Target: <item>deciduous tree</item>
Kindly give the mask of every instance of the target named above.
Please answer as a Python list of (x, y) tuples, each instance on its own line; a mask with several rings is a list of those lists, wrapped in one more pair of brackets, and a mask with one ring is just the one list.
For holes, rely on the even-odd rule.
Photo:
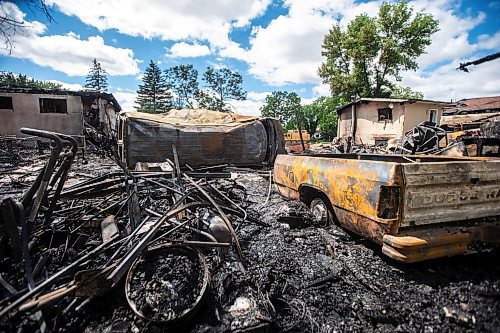
[(328, 140), (332, 140), (336, 136), (337, 132), (337, 114), (335, 110), (346, 103), (348, 101), (346, 99), (337, 95), (327, 97), (320, 97), (312, 104), (316, 104), (318, 109), (320, 110), (320, 114), (318, 123), (318, 127), (321, 133), (321, 138)]
[(404, 87), (395, 85), (392, 90), (391, 98), (410, 99), (423, 99), (424, 97), (423, 93), (416, 91), (413, 90), (409, 87)]
[(318, 128), (320, 130), (322, 138), (330, 140), (336, 135), (337, 125), (337, 115), (335, 111), (337, 108), (345, 104), (345, 99), (338, 96), (326, 97), (323, 96), (317, 99), (311, 104), (302, 106), (299, 118), (303, 129), (307, 130), (310, 135), (313, 136)]
[(231, 69), (223, 68), (218, 70), (208, 67), (204, 74), (203, 79), (206, 89), (208, 90), (200, 92), (198, 99), (199, 106), (223, 112), (230, 110), (230, 100), (246, 100), (246, 93), (242, 87), (243, 80), (240, 73), (229, 70)]
[(146, 69), (142, 81), (144, 82), (139, 87), (137, 92), (138, 96), (136, 100), (136, 109), (141, 112), (154, 113), (159, 113), (167, 111), (171, 109), (173, 105), (173, 99), (160, 69), (157, 64), (151, 60), (147, 68)]
[(174, 98), (175, 102), (174, 104), (176, 108), (194, 108), (196, 102), (196, 98), (198, 97), (200, 92), (198, 82), (198, 71), (192, 67), (194, 65), (180, 65), (169, 68), (165, 71), (166, 82), (175, 96)]
[(334, 25), (324, 39), (322, 54), (327, 60), (321, 65), (318, 72), (321, 78), (328, 84), (333, 95), (341, 95), (350, 100), (360, 97), (390, 97), (394, 85), (393, 80), (401, 81), (400, 73), (404, 70), (416, 70), (418, 66), (416, 58), (425, 52), (425, 48), (431, 43), (431, 35), (438, 30), (438, 21), (434, 19), (432, 15), (420, 12), (414, 13), (410, 5), (406, 1), (392, 3), (382, 3), (377, 18), (372, 18), (365, 14), (360, 15), (348, 24), (347, 29), (343, 30), (339, 25)]
[(5, 49), (10, 53), (12, 49), (14, 36), (19, 33), (21, 33), (30, 26), (23, 18), (15, 8), (17, 6), (24, 6), (34, 13), (41, 12), (50, 23), (53, 19), (50, 8), (47, 5), (45, 0), (16, 0), (14, 1), (0, 1), (0, 42), (4, 44), (3, 47)]
[(295, 92), (279, 91), (275, 91), (268, 95), (265, 99), (265, 103), (260, 109), (262, 117), (272, 117), (280, 120), (280, 121), (286, 129), (290, 129), (295, 123), (295, 112), (301, 112), (301, 99)]

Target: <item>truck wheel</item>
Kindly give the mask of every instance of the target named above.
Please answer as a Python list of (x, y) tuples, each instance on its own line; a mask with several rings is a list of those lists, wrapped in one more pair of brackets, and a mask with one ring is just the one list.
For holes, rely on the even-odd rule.
[(320, 198), (316, 198), (311, 201), (310, 206), (310, 210), (313, 216), (313, 218), (314, 222), (320, 225), (324, 226), (328, 225), (330, 221), (332, 216), (331, 213), (328, 208), (327, 204)]

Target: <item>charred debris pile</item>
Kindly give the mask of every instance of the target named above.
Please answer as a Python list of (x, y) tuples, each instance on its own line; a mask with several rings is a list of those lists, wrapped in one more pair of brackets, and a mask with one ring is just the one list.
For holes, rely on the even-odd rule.
[(317, 226), (304, 204), (284, 200), (273, 190), (271, 171), (224, 167), (181, 169), (177, 159), (176, 146), (172, 146), (173, 160), (153, 166), (144, 164), (132, 172), (115, 160), (88, 153), (85, 160), (77, 155), (77, 143), (63, 134), (25, 129), (26, 134), (49, 139), (50, 155), (31, 153), (14, 162), (2, 163), (2, 195), (0, 235), (0, 331), (120, 332), (163, 331), (222, 332), (227, 331), (291, 331), (295, 332), (475, 330), (494, 331), (500, 326), (500, 284), (497, 252), (464, 258), (446, 259), (407, 267), (388, 262), (364, 239), (346, 233), (335, 226)]
[(438, 126), (428, 121), (424, 121), (413, 128), (398, 139), (391, 139), (387, 141), (375, 144), (369, 144), (361, 142), (355, 144), (350, 136), (341, 140), (336, 138), (331, 144), (321, 144), (311, 147), (314, 152), (335, 153), (357, 153), (380, 154), (417, 155), (430, 155), (453, 156), (457, 157), (464, 156), (483, 156), (500, 157), (500, 136), (499, 132), (500, 126), (500, 121), (486, 122), (472, 129), (463, 130), (451, 128), (448, 126)]

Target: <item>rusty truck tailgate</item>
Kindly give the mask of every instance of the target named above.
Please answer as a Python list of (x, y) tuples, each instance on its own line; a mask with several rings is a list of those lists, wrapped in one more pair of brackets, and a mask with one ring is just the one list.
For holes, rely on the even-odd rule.
[(464, 161), (466, 160), (457, 161), (405, 164), (401, 168), (404, 180), (403, 201), (403, 217), (400, 227), (406, 227), (452, 221), (459, 221), (496, 215), (500, 215), (500, 160)]

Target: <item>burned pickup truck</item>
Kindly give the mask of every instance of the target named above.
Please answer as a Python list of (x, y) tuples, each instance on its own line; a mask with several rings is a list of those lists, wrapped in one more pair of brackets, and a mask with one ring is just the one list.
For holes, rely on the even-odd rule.
[(260, 118), (232, 113), (220, 112), (202, 109), (175, 109), (159, 114), (151, 114), (139, 112), (131, 112), (123, 113), (119, 116), (118, 127), (118, 153), (122, 161), (132, 170), (138, 162), (145, 163), (161, 163), (169, 159), (174, 162), (174, 157), (172, 145), (175, 145), (180, 166), (203, 167), (220, 165), (253, 166), (272, 165), (277, 155), (285, 152), (285, 145), (283, 131), (280, 123), (277, 119), (269, 118)]
[(309, 204), (316, 219), (323, 222), (336, 219), (342, 227), (382, 245), (382, 252), (395, 260), (405, 262), (415, 262), (440, 257), (467, 253), (474, 242), (500, 244), (500, 219), (494, 218), (500, 216), (500, 160), (479, 157), (455, 158), (436, 156), (413, 156), (346, 154), (323, 154), (319, 155), (278, 155), (274, 168), (274, 179), (278, 192), (288, 198), (299, 199)]

